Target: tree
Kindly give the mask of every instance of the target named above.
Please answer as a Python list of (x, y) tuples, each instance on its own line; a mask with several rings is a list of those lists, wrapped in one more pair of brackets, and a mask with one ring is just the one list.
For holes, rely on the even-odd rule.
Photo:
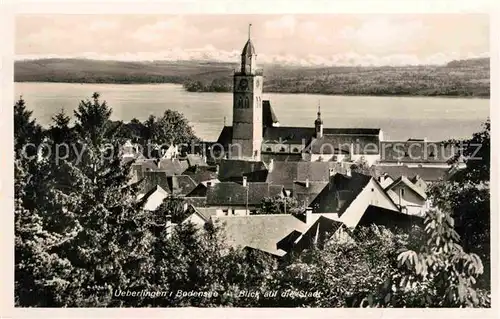
[(143, 144), (149, 142), (153, 144), (170, 145), (171, 143), (176, 144), (186, 143), (187, 144), (198, 140), (192, 128), (183, 114), (177, 111), (170, 110), (166, 110), (163, 115), (164, 116), (158, 118), (152, 115), (144, 122), (144, 128), (141, 134)]
[(376, 177), (378, 176), (374, 166), (370, 166), (367, 160), (363, 157), (360, 158), (360, 159), (350, 166), (351, 171), (371, 176)]
[(417, 249), (409, 249), (400, 253), (397, 258), (399, 267), (397, 271), (388, 276), (381, 288), (375, 293), (368, 294), (364, 301), (368, 306), (421, 307), (482, 307), (489, 306), (490, 302), (489, 294), (482, 290), (476, 288), (476, 280), (483, 272), (483, 266), (480, 258), (475, 254), (465, 252), (459, 243), (459, 235), (454, 229), (454, 221), (450, 214), (437, 210), (432, 210), (427, 212), (425, 220), (425, 242)]
[(35, 119), (32, 119), (32, 112), (27, 109), (24, 99), (21, 96), (14, 106), (14, 148), (17, 159), (22, 156), (23, 147), (29, 143), (33, 143), (35, 147), (27, 147), (26, 150), (25, 159), (28, 158), (36, 153), (36, 149), (43, 139), (42, 130), (41, 126), (37, 124)]
[(474, 133), (471, 138), (463, 141), (450, 141), (450, 143), (461, 145), (464, 147), (449, 161), (453, 164), (456, 164), (460, 159), (465, 159), (466, 168), (458, 172), (453, 176), (453, 180), (460, 182), (472, 182), (474, 183), (489, 182), (490, 178), (490, 167), (491, 163), (490, 158), (490, 152), (491, 144), (490, 137), (491, 123), (489, 117), (483, 124), (483, 129), (479, 132)]
[(297, 215), (303, 213), (305, 210), (305, 206), (300, 203), (297, 199), (290, 197), (277, 196), (275, 197), (268, 197), (263, 199), (261, 203), (260, 207), (257, 214), (292, 214)]

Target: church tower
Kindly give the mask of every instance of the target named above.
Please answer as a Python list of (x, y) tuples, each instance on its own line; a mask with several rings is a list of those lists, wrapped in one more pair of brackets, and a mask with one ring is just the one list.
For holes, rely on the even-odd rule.
[(232, 135), (231, 158), (235, 158), (259, 161), (261, 159), (262, 131), (263, 124), (262, 121), (262, 98), (263, 74), (262, 70), (257, 70), (256, 61), (256, 52), (251, 39), (251, 23), (248, 32), (248, 39), (243, 49), (241, 56), (241, 65), (240, 69), (234, 73), (233, 90), (233, 112)]

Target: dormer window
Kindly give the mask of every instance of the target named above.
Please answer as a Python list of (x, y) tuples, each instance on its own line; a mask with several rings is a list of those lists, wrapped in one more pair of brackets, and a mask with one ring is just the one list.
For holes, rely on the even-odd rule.
[(298, 148), (296, 146), (294, 149), (293, 147), (293, 152), (299, 152)]

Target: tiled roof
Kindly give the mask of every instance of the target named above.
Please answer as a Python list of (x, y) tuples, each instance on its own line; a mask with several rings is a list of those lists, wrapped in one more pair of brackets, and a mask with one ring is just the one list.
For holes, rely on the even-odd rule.
[(201, 167), (204, 166), (208, 166), (206, 162), (202, 156), (201, 155), (193, 154), (187, 154), (186, 157), (187, 162), (190, 167), (197, 165)]
[(412, 190), (423, 199), (426, 199), (427, 197), (425, 190), (422, 189), (416, 185), (406, 177), (405, 176), (401, 176), (392, 183), (387, 187), (386, 186), (386, 190), (390, 190), (394, 188), (397, 185), (401, 183), (405, 184), (406, 186)]
[(142, 171), (153, 171), (158, 170), (158, 160), (154, 159), (141, 159), (135, 161), (134, 165), (140, 165), (142, 169)]
[(313, 201), (329, 183), (327, 182), (309, 182), (308, 188), (305, 182), (294, 182), (292, 190), (292, 194), (293, 198), (295, 198), (307, 208)]
[(382, 141), (380, 144), (380, 150), (381, 162), (422, 163), (446, 163), (459, 149), (451, 144), (447, 144), (443, 142), (436, 142), (416, 140), (412, 140), (410, 141)]
[(241, 180), (242, 176), (247, 176), (247, 180), (256, 182), (261, 181), (265, 181), (267, 174), (267, 169), (264, 163), (260, 161), (231, 160), (222, 160), (219, 165), (219, 173), (218, 177), (220, 181), (235, 180)]
[(328, 134), (324, 134), (322, 138), (316, 139), (317, 138), (312, 139), (311, 143), (306, 147), (305, 151), (315, 154), (343, 154), (350, 153), (351, 144), (352, 146), (353, 154), (374, 155), (379, 153), (379, 135), (354, 135), (342, 134), (336, 135)]
[(293, 250), (297, 253), (303, 250), (311, 247), (315, 245), (321, 245), (325, 243), (338, 229), (344, 225), (342, 222), (333, 220), (325, 217), (321, 215), (309, 228), (309, 229), (298, 238), (296, 240), (296, 244)]
[(212, 217), (214, 224), (221, 225), (225, 232), (226, 238), (226, 243), (233, 247), (239, 247), (243, 248), (248, 247), (261, 250), (268, 253), (278, 256), (286, 255), (286, 251), (277, 248), (278, 243), (292, 232), (297, 231), (301, 233), (305, 232), (309, 228), (306, 224), (292, 215), (285, 214), (271, 215), (228, 216), (223, 216)]
[(216, 179), (218, 178), (218, 174), (216, 172), (216, 168), (214, 167), (202, 166), (191, 166), (182, 173), (183, 175), (187, 175), (189, 176), (198, 184), (202, 182), (211, 180)]
[(348, 176), (341, 174), (336, 174), (330, 178), (330, 182), (311, 203), (315, 213), (328, 213), (337, 212), (340, 216), (350, 205), (367, 185), (372, 177), (367, 175), (352, 172), (352, 176)]
[(142, 172), (143, 176), (141, 184), (141, 193), (147, 193), (159, 186), (164, 190), (168, 192), (170, 192), (170, 188), (169, 184), (168, 177), (164, 172), (152, 171), (151, 172), (147, 171), (148, 172)]
[(248, 183), (246, 188), (241, 184), (233, 182), (221, 182), (207, 188), (207, 206), (245, 206), (247, 203), (247, 189), (248, 191), (248, 205), (256, 206), (259, 205), (264, 198), (269, 197), (273, 194), (275, 194), (276, 188), (271, 188), (269, 183)]
[(159, 171), (155, 171), (151, 172), (143, 172), (143, 179), (141, 185), (141, 189), (144, 194), (155, 188), (159, 186), (170, 194), (178, 196), (183, 196), (187, 194), (193, 190), (196, 186), (196, 184), (190, 177), (185, 175), (169, 176), (164, 172)]
[(274, 161), (272, 167), (273, 168), (269, 171), (266, 182), (284, 185), (286, 189), (293, 189), (293, 183), (297, 181), (305, 182), (308, 178), (310, 182), (321, 181), (327, 182), (329, 180), (330, 172), (330, 167), (333, 165), (328, 162), (280, 162)]
[(163, 159), (159, 161), (158, 166), (158, 170), (164, 172), (169, 176), (182, 174), (189, 166), (187, 161), (185, 160), (174, 159), (176, 158), (172, 159)]
[(175, 175), (173, 176), (169, 176), (168, 179), (170, 191), (172, 195), (180, 196), (184, 196), (191, 192), (193, 190), (194, 190), (197, 185), (190, 176), (184, 175)]
[(417, 175), (422, 179), (427, 182), (434, 182), (446, 178), (448, 174), (449, 168), (441, 167), (409, 167), (405, 165), (396, 165), (392, 166), (380, 165), (375, 168), (377, 172), (381, 175), (385, 173), (391, 177), (394, 180), (401, 176), (405, 176), (411, 178), (415, 177)]
[(192, 205), (194, 206), (194, 210), (199, 213), (199, 214), (205, 221), (209, 221), (212, 216), (216, 216), (217, 212), (217, 210), (216, 208), (206, 207), (199, 207)]

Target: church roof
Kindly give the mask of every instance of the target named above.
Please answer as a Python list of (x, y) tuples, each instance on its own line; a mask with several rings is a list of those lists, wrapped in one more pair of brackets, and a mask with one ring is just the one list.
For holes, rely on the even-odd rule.
[(278, 123), (279, 121), (272, 108), (269, 100), (264, 100), (262, 105), (263, 111), (263, 118), (262, 116), (263, 122), (263, 126), (265, 127), (269, 127), (273, 126), (274, 123)]
[(256, 53), (256, 51), (253, 45), (253, 44), (249, 38), (245, 45), (242, 52), (242, 56), (255, 55)]

